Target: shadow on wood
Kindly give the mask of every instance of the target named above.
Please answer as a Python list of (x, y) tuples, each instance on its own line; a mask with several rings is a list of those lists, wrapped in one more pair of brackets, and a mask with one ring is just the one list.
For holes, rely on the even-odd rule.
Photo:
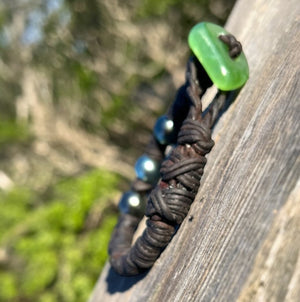
[(124, 292), (128, 290), (134, 285), (135, 285), (145, 277), (147, 273), (144, 273), (136, 276), (128, 277), (121, 276), (116, 273), (110, 266), (108, 270), (107, 276), (105, 281), (107, 284), (107, 290), (109, 294), (113, 294), (118, 292), (120, 293)]

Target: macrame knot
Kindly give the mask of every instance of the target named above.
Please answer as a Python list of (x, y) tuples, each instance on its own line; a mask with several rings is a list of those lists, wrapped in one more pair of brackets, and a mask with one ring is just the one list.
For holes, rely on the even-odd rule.
[(209, 153), (214, 145), (214, 141), (211, 138), (211, 129), (204, 124), (206, 123), (202, 123), (196, 120), (190, 119), (184, 120), (184, 122), (179, 132), (177, 142), (182, 145), (187, 144), (194, 145), (194, 149), (198, 154), (203, 155)]
[(152, 191), (149, 198), (146, 211), (146, 215), (150, 217), (157, 214), (167, 221), (175, 224), (179, 224), (183, 221), (187, 214), (192, 203), (194, 198), (194, 194), (183, 189), (176, 188), (160, 189), (159, 188)]
[(189, 152), (190, 150), (186, 150), (186, 147), (181, 146), (181, 147), (174, 150), (171, 154), (168, 160), (163, 163), (160, 171), (162, 176), (162, 181), (166, 182), (170, 182), (173, 180), (182, 187), (187, 191), (195, 193), (198, 189), (203, 171), (205, 165), (207, 160), (204, 156), (197, 155), (197, 153), (193, 152)]

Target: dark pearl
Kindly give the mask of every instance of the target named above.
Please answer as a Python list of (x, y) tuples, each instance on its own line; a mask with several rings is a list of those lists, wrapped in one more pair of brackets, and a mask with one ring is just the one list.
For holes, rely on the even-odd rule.
[(148, 156), (146, 155), (142, 155), (136, 162), (135, 166), (135, 170), (137, 178), (151, 184), (156, 184), (159, 179), (160, 175), (159, 170), (160, 170), (160, 166), (158, 162), (152, 159)]
[(176, 142), (176, 137), (175, 128), (173, 120), (164, 115), (164, 116), (159, 117), (155, 124), (153, 134), (156, 139), (161, 145), (165, 145), (170, 144)]
[(145, 209), (145, 200), (137, 193), (133, 191), (126, 191), (122, 196), (119, 202), (119, 209), (122, 213), (126, 214), (130, 214), (138, 217), (142, 217), (144, 215)]

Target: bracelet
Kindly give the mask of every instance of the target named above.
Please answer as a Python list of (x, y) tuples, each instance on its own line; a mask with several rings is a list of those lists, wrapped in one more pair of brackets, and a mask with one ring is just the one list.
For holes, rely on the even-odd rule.
[[(131, 186), (131, 190), (123, 194), (119, 202), (120, 216), (111, 238), (109, 249), (110, 263), (114, 270), (121, 275), (129, 276), (138, 274), (152, 267), (154, 263), (171, 240), (179, 226), (186, 217), (198, 191), (206, 162), (206, 154), (210, 152), (214, 144), (211, 135), (211, 131), (221, 113), (226, 110), (230, 103), (228, 96), (230, 92), (242, 87), (247, 80), (249, 73), (247, 61), (242, 51), (241, 44), (230, 34), (221, 27), (210, 23), (198, 23), (189, 33), (188, 42), (193, 54), (188, 61), (186, 73), (186, 82), (178, 91), (175, 99), (171, 107), (166, 114), (158, 119), (154, 127), (152, 136), (144, 154), (135, 163), (136, 179)], [(208, 88), (214, 84), (218, 88), (218, 92), (207, 109), (203, 111), (201, 99)], [(132, 239), (138, 225), (144, 214), (148, 217), (145, 230), (132, 246)]]

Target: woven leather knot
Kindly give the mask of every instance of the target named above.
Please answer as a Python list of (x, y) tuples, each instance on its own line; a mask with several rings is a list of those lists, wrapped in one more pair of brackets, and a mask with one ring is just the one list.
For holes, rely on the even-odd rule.
[(227, 35), (220, 35), (219, 38), (221, 41), (228, 45), (229, 49), (229, 53), (230, 57), (234, 59), (240, 55), (242, 51), (242, 46), (240, 42), (238, 41), (237, 40), (234, 36), (230, 34), (225, 34)]
[(204, 155), (210, 152), (213, 146), (214, 146), (214, 142), (211, 138), (211, 129), (198, 121), (197, 120), (187, 119), (183, 124), (178, 135), (178, 139), (177, 140), (178, 144), (184, 145), (185, 144), (195, 145), (195, 149), (199, 154)]
[(166, 220), (171, 223), (180, 224), (185, 218), (194, 199), (194, 194), (183, 189), (175, 188), (161, 189), (157, 189), (153, 190), (149, 198), (146, 211), (146, 215), (149, 216), (158, 215), (162, 217), (162, 219)]
[(210, 151), (214, 144), (211, 138), (211, 133), (210, 128), (205, 125), (205, 123), (195, 120), (190, 117), (185, 120), (178, 135), (178, 142), (179, 146), (171, 152), (169, 158), (164, 161), (161, 168), (162, 182), (168, 184), (167, 188), (163, 188), (163, 185), (159, 186), (151, 192), (148, 201), (146, 213), (147, 216), (158, 215), (163, 219), (172, 223), (180, 224), (186, 216), (195, 197), (195, 194), (199, 187), (204, 167), (207, 161), (204, 155)]
[(174, 152), (170, 158), (162, 164), (161, 170), (162, 178), (163, 181), (168, 181), (177, 177), (183, 174), (188, 173), (192, 171), (199, 172), (199, 169), (203, 169), (204, 165), (205, 165), (207, 160), (204, 156), (194, 157), (185, 156), (184, 154), (178, 152)]

